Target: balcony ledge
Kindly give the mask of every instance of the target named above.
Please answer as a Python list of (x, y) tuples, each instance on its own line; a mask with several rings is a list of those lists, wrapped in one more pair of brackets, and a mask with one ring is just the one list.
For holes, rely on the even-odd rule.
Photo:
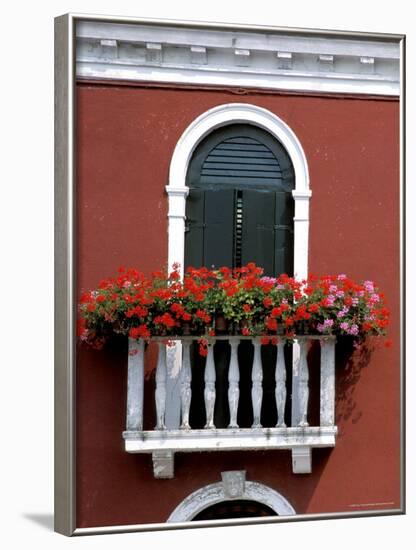
[(140, 431), (123, 431), (123, 437), (125, 441), (125, 451), (132, 453), (141, 453), (159, 451), (178, 451), (191, 452), (225, 450), (290, 449), (297, 447), (334, 447), (337, 433), (337, 426), (329, 427), (247, 428), (195, 429)]
[(337, 434), (337, 426), (328, 427), (231, 428), (211, 429), (188, 429), (144, 431), (123, 431), (123, 437), (125, 441), (125, 450), (130, 453), (152, 453), (154, 476), (158, 478), (174, 478), (174, 452), (184, 452), (258, 450), (286, 449), (292, 451), (292, 472), (299, 474), (307, 474), (312, 472), (312, 448), (327, 447), (334, 447)]

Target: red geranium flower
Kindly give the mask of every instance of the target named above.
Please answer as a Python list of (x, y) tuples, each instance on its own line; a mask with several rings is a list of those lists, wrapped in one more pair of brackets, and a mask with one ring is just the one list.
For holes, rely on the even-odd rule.
[(129, 332), (129, 336), (134, 339), (143, 338), (150, 338), (151, 335), (149, 330), (146, 325), (139, 325), (141, 326), (131, 328)]

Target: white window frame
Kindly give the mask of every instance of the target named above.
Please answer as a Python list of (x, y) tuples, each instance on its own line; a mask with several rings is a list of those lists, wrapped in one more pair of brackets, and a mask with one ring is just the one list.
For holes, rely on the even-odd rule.
[(200, 142), (213, 131), (219, 128), (230, 124), (239, 123), (251, 124), (266, 130), (283, 145), (290, 157), (293, 164), (295, 175), (295, 188), (292, 192), (295, 203), (294, 230), (294, 262), (293, 271), (296, 278), (302, 279), (307, 277), (308, 269), (309, 206), (311, 191), (309, 185), (309, 174), (306, 156), (298, 138), (291, 128), (275, 114), (270, 111), (252, 104), (240, 103), (228, 103), (213, 108), (203, 113), (190, 124), (178, 141), (172, 157), (169, 176), (169, 182), (166, 188), (169, 199), (168, 224), (168, 262), (170, 267), (175, 263), (179, 263), (183, 271), (185, 248), (185, 225), (186, 199), (190, 190), (186, 185), (186, 176), (193, 152)]

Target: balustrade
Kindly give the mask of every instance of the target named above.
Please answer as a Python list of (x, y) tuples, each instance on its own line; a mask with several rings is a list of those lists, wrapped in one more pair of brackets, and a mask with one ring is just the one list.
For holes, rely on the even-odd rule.
[[(166, 414), (167, 376), (166, 345), (165, 338), (153, 338), (158, 344), (158, 357), (155, 376), (155, 395), (156, 425), (154, 430), (143, 430), (144, 372), (145, 347), (143, 341), (129, 340), (127, 403), (127, 427), (123, 434), (126, 451), (134, 453), (144, 452), (152, 453), (155, 477), (173, 477), (174, 452), (226, 450), (292, 449), (292, 465), (294, 473), (307, 473), (311, 471), (311, 449), (315, 447), (331, 447), (335, 445), (336, 430), (335, 421), (335, 337), (323, 336), (298, 336), (294, 344), (297, 348), (293, 366), (296, 376), (292, 376), (292, 394), (296, 392), (295, 404), (288, 427), (285, 421), (287, 391), (287, 374), (292, 365), (287, 365), (285, 359), (285, 347), (289, 345), (284, 339), (279, 339), (277, 346), (274, 380), (274, 397), (278, 423), (272, 427), (263, 427), (261, 422), (264, 387), (261, 342), (259, 337), (219, 336), (209, 339), (205, 364), (203, 396), (192, 396), (192, 375), (191, 356), (192, 342), (199, 338), (184, 336), (170, 339), (180, 341), (182, 346), (182, 363), (178, 373), (180, 421), (176, 427), (167, 429), (165, 419)], [(228, 371), (228, 389), (229, 427), (219, 428), (215, 426), (214, 417), (217, 379), (214, 352), (215, 341), (228, 340), (231, 350)], [(251, 403), (253, 414), (253, 421), (251, 427), (239, 427), (237, 420), (240, 401), (240, 368), (238, 355), (239, 341), (251, 339), (254, 349), (251, 371)], [(320, 340), (320, 420), (318, 426), (310, 426), (308, 415), (309, 397), (309, 377), (308, 350), (312, 340)], [(206, 422), (203, 429), (192, 428), (190, 415), (192, 399), (199, 399), (206, 412)]]

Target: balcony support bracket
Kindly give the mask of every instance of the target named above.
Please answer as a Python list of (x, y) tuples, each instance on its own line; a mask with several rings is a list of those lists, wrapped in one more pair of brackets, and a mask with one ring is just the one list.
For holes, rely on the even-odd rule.
[(310, 474), (312, 471), (312, 447), (297, 447), (292, 449), (292, 470), (294, 474)]
[(172, 479), (174, 476), (174, 452), (172, 451), (159, 450), (152, 452), (153, 470), (155, 478), (164, 479)]

